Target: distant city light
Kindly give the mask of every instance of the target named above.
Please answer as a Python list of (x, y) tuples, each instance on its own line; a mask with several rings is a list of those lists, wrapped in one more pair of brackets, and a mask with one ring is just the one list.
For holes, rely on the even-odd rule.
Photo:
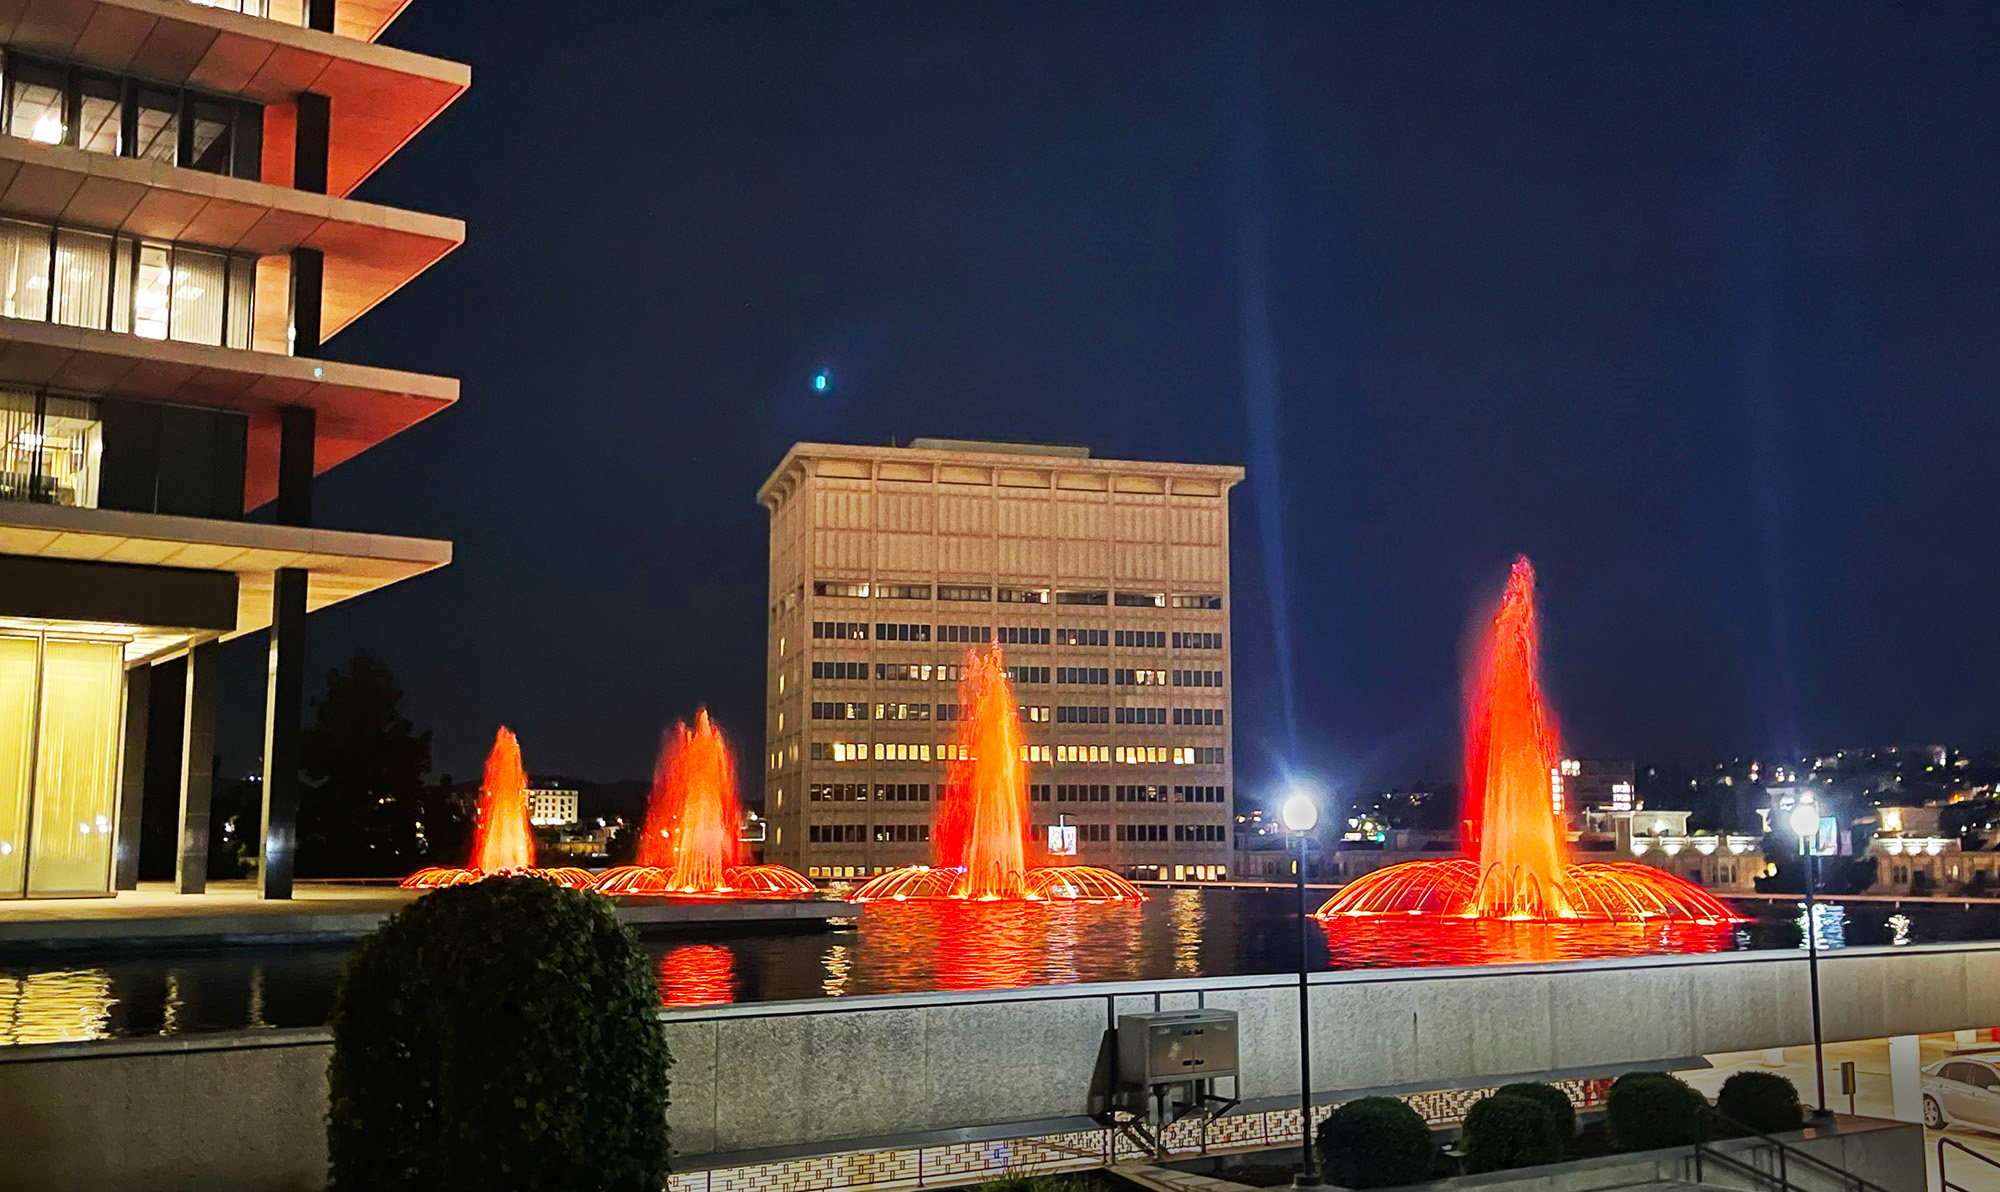
[(830, 387), (830, 377), (828, 373), (824, 371), (816, 373), (813, 380), (813, 384), (816, 391), (824, 392)]

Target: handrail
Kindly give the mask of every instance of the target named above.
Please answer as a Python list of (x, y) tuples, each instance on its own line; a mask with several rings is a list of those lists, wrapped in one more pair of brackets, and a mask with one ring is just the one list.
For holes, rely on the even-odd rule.
[(1946, 1174), (1945, 1157), (1945, 1147), (1948, 1145), (1990, 1166), (2000, 1168), (2000, 1161), (1973, 1149), (1954, 1139), (1941, 1136), (1938, 1140), (1938, 1167), (1940, 1179), (1940, 1192), (1971, 1192), (1963, 1186), (1949, 1181)]
[(1736, 1136), (1754, 1138), (1776, 1150), (1779, 1171), (1772, 1173), (1717, 1150), (1708, 1144), (1713, 1140), (1705, 1138), (1695, 1144), (1696, 1181), (1700, 1182), (1701, 1165), (1704, 1154), (1729, 1166), (1750, 1172), (1767, 1181), (1774, 1179), (1782, 1192), (1799, 1192), (1789, 1178), (1788, 1162), (1795, 1160), (1850, 1183), (1857, 1192), (1889, 1192), (1880, 1185), (1803, 1149), (1748, 1126), (1709, 1106), (1702, 1115), (1703, 1124), (1719, 1123), (1734, 1132)]

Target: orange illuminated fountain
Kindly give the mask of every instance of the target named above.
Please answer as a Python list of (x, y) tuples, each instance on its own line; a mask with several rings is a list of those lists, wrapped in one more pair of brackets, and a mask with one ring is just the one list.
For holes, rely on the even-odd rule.
[(817, 892), (811, 881), (781, 865), (742, 865), (739, 810), (733, 758), (720, 732), (703, 708), (693, 730), (678, 722), (662, 744), (636, 864), (608, 869), (594, 883), (598, 892), (617, 895), (718, 895), (809, 896)]
[(968, 650), (960, 685), (961, 719), (957, 742), (934, 831), (935, 866), (914, 866), (877, 875), (850, 896), (856, 901), (933, 899), (1008, 900), (1144, 901), (1145, 895), (1129, 881), (1101, 868), (1082, 866), (1027, 867), (1027, 770), (1018, 709), (998, 646), (982, 654)]
[(1684, 878), (1637, 863), (1570, 864), (1552, 800), (1551, 775), (1558, 758), (1557, 727), (1539, 687), (1537, 617), (1532, 566), (1524, 556), (1515, 562), (1499, 607), (1468, 678), (1465, 772), (1466, 858), (1398, 864), (1364, 876), (1344, 886), (1316, 914), (1322, 919), (1407, 915), (1526, 921), (1588, 921), (1720, 924), (1743, 921), (1726, 904)]
[(478, 804), (472, 862), (465, 868), (433, 867), (421, 870), (402, 881), (405, 888), (431, 888), (475, 882), (492, 875), (521, 874), (540, 877), (564, 886), (583, 888), (590, 886), (593, 876), (581, 868), (536, 869), (535, 845), (530, 826), (526, 779), (517, 738), (510, 730), (501, 727), (487, 761)]

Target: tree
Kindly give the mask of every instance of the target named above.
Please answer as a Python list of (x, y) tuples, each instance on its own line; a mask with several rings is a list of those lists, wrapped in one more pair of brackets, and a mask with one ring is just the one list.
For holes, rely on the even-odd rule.
[(449, 857), (451, 849), (461, 847), (461, 834), (440, 787), (425, 781), (431, 764), (431, 733), (417, 730), (398, 708), (403, 694), (385, 665), (358, 649), (344, 670), (328, 671), (325, 694), (313, 702), (314, 720), (302, 735), (298, 865), (300, 876), (393, 876), (408, 873), (433, 854)]

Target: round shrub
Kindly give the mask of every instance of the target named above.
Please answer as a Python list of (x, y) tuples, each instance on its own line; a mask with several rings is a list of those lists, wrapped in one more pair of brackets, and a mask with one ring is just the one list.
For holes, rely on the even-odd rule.
[(667, 1047), (657, 1019), (657, 985), (637, 940), (603, 897), (520, 875), (430, 892), (392, 917), (362, 942), (347, 963), (330, 1022), (333, 1038), (327, 1130), (330, 1187), (337, 1190), (417, 1190), (495, 1188), (541, 1192), (598, 1189), (657, 1192), (667, 1177)]
[(1736, 1072), (1727, 1078), (1718, 1093), (1716, 1107), (1719, 1113), (1730, 1122), (1760, 1133), (1773, 1134), (1801, 1129), (1805, 1122), (1805, 1114), (1797, 1089), (1790, 1080), (1775, 1073), (1752, 1071)]
[(1459, 1141), (1470, 1172), (1478, 1173), (1555, 1163), (1561, 1159), (1563, 1142), (1548, 1107), (1535, 1099), (1496, 1092), (1475, 1103), (1466, 1116)]
[(1607, 1095), (1605, 1117), (1607, 1130), (1613, 1144), (1622, 1151), (1639, 1151), (1691, 1144), (1700, 1139), (1701, 1113), (1707, 1104), (1700, 1094), (1679, 1079), (1663, 1072), (1636, 1072), (1625, 1074), (1614, 1081)]
[(1568, 1095), (1554, 1085), (1540, 1082), (1517, 1082), (1500, 1087), (1494, 1095), (1519, 1097), (1533, 1101), (1545, 1107), (1550, 1114), (1559, 1139), (1565, 1144), (1576, 1134), (1576, 1110)]
[(1357, 1099), (1338, 1106), (1319, 1127), (1317, 1140), (1326, 1179), (1331, 1183), (1354, 1189), (1398, 1186), (1428, 1179), (1432, 1172), (1435, 1150), (1431, 1132), (1423, 1118), (1398, 1098), (1377, 1096)]

